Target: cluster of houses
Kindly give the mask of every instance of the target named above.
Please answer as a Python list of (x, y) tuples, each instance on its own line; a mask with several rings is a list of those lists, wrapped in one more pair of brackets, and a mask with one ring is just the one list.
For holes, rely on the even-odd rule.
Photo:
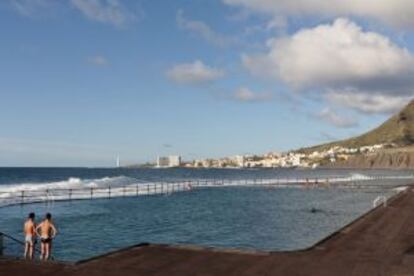
[(326, 150), (316, 151), (309, 153), (298, 152), (276, 153), (272, 152), (264, 155), (240, 155), (232, 157), (228, 157), (219, 159), (212, 159), (196, 160), (183, 164), (185, 167), (194, 168), (275, 168), (279, 167), (288, 168), (294, 167), (313, 168), (329, 163), (335, 162), (339, 160), (346, 160), (353, 155), (362, 154), (373, 153), (386, 147), (391, 147), (394, 145), (386, 144), (376, 144), (378, 145), (365, 146), (354, 148), (347, 148), (339, 146), (334, 146)]

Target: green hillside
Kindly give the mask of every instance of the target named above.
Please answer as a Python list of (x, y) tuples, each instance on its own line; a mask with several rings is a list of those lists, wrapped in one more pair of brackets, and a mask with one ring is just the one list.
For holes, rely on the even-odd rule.
[(414, 101), (411, 101), (405, 108), (375, 129), (357, 137), (312, 147), (298, 150), (304, 152), (320, 151), (323, 150), (328, 149), (334, 146), (341, 146), (351, 148), (359, 147), (369, 145), (389, 143), (393, 143), (401, 147), (408, 146), (414, 144)]

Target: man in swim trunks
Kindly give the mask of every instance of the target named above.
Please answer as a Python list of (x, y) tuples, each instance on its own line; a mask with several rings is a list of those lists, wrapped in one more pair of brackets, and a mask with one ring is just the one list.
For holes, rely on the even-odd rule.
[(38, 236), (39, 234), (41, 241), (41, 254), (40, 259), (43, 260), (48, 260), (50, 256), (51, 250), (52, 241), (55, 236), (56, 236), (57, 232), (57, 231), (54, 225), (51, 220), (52, 217), (50, 213), (47, 213), (46, 216), (45, 220), (43, 220), (36, 228), (36, 232)]
[(28, 259), (32, 259), (34, 254), (34, 246), (36, 238), (36, 226), (34, 221), (35, 217), (35, 213), (30, 213), (24, 225), (25, 243), (25, 245), (24, 258)]

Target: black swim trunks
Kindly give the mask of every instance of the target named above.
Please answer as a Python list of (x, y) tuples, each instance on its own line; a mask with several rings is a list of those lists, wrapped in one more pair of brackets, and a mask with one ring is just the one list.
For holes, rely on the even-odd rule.
[(49, 237), (47, 238), (41, 238), (41, 242), (44, 243), (49, 243), (53, 240)]

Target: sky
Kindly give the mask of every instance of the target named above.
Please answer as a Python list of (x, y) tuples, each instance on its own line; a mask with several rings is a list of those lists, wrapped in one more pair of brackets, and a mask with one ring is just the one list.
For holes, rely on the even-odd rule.
[(3, 0), (0, 6), (0, 166), (114, 166), (118, 154), (123, 164), (154, 162), (158, 155), (180, 155), (186, 160), (286, 151), (354, 136), (365, 132), (377, 126), (408, 103), (414, 95), (414, 5), (411, 0), (93, 0)]

